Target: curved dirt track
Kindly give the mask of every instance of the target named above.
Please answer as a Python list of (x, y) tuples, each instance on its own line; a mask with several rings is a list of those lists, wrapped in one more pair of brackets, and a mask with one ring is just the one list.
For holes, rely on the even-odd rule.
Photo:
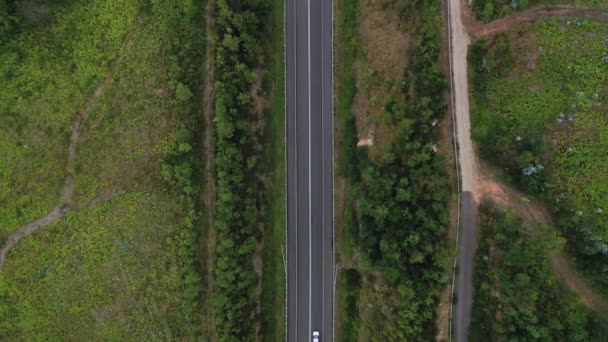
[(541, 19), (551, 17), (586, 17), (604, 23), (608, 23), (608, 12), (585, 8), (578, 8), (570, 6), (541, 6), (517, 13), (491, 22), (486, 24), (482, 24), (470, 19), (468, 30), (470, 37), (474, 40), (494, 35), (511, 30), (525, 23), (532, 22)]
[(119, 193), (114, 190), (98, 197), (87, 204), (75, 206), (73, 201), (76, 149), (80, 136), (82, 126), (88, 117), (100, 96), (105, 92), (107, 86), (130, 47), (135, 34), (141, 27), (144, 20), (140, 18), (125, 38), (122, 50), (119, 55), (114, 61), (108, 73), (104, 79), (97, 87), (92, 95), (86, 102), (84, 107), (76, 116), (70, 128), (70, 136), (67, 156), (68, 154), (65, 180), (61, 192), (59, 203), (50, 213), (30, 223), (23, 225), (19, 229), (9, 236), (0, 249), (0, 273), (10, 251), (22, 238), (26, 237), (64, 217), (68, 212), (82, 208), (94, 206), (108, 201)]
[[(458, 243), (456, 284), (453, 290), (458, 303), (453, 304), (452, 319), (454, 326), (454, 336), (457, 341), (467, 341), (472, 307), (472, 277), (474, 257), (476, 247), (477, 209), (480, 199), (489, 198), (510, 208), (529, 220), (544, 222), (550, 222), (550, 216), (540, 204), (536, 206), (530, 204), (524, 196), (491, 180), (477, 174), (481, 172), (471, 137), (469, 102), (467, 53), (471, 41), (510, 30), (524, 23), (547, 17), (575, 17), (586, 16), (599, 21), (608, 23), (608, 12), (564, 6), (547, 6), (534, 8), (487, 24), (480, 24), (474, 19), (471, 9), (464, 0), (447, 0), (450, 48), (451, 108), (454, 114), (456, 132), (457, 158), (460, 171), (461, 201)], [(563, 252), (559, 252), (551, 257), (551, 264), (556, 275), (573, 291), (580, 295), (582, 302), (593, 311), (602, 314), (608, 313), (608, 304), (603, 297), (597, 295), (586, 284), (583, 277), (574, 269)], [(452, 337), (452, 327), (449, 333)]]
[[(539, 201), (527, 198), (524, 194), (509, 187), (495, 180), (493, 176), (481, 171), (476, 186), (477, 202), (480, 203), (484, 200), (489, 200), (500, 207), (513, 211), (524, 220), (525, 225), (530, 229), (534, 228), (534, 224), (540, 223), (548, 225), (553, 225), (551, 215), (543, 203)], [(605, 298), (597, 294), (588, 286), (583, 277), (573, 266), (569, 259), (568, 255), (562, 251), (557, 251), (550, 256), (551, 267), (555, 275), (572, 291), (579, 295), (583, 304), (595, 313), (602, 315), (608, 315), (608, 303)]]

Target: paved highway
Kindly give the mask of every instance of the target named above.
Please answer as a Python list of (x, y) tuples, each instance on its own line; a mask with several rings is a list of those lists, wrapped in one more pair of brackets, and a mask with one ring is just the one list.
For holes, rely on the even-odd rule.
[(286, 33), (286, 50), (287, 190), (287, 251), (288, 341), (311, 341), (313, 331), (320, 331), (321, 341), (333, 341), (334, 269), (333, 238), (333, 104), (332, 29), (332, 0), (286, 0), (285, 7)]

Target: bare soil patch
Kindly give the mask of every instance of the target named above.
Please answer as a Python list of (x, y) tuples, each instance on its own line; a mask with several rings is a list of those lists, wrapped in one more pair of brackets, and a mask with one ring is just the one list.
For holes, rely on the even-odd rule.
[(608, 12), (598, 10), (561, 5), (562, 6), (542, 6), (523, 11), (513, 15), (493, 21), (487, 24), (481, 24), (474, 20), (469, 9), (466, 22), (470, 36), (474, 40), (494, 35), (511, 30), (525, 23), (532, 22), (543, 18), (552, 17), (586, 17), (604, 23), (608, 23)]
[[(384, 147), (390, 144), (394, 136), (392, 129), (385, 124), (384, 118), (386, 114), (383, 107), (386, 99), (391, 96), (398, 96), (392, 88), (398, 88), (398, 83), (403, 78), (408, 61), (408, 51), (411, 45), (411, 38), (399, 21), (392, 20), (382, 7), (381, 1), (364, 0), (360, 2), (360, 19), (359, 30), (360, 40), (366, 44), (362, 49), (362, 58), (356, 62), (356, 77), (358, 90), (354, 100), (352, 109), (355, 116), (359, 142), (358, 146), (376, 146), (373, 150), (377, 150), (379, 155), (383, 154)], [(389, 87), (385, 81), (394, 83), (393, 87)]]
[(268, 101), (267, 96), (262, 91), (262, 82), (266, 72), (263, 68), (259, 68), (254, 71), (256, 76), (252, 85), (251, 92), (254, 113), (261, 117), (266, 109), (270, 108), (270, 101)]

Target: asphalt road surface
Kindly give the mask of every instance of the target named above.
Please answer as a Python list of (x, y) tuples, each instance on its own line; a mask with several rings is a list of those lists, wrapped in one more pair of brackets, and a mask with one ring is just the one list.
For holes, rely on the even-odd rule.
[(468, 330), (470, 325), (472, 308), (474, 255), (476, 250), (477, 206), (475, 193), (476, 189), (475, 184), (477, 168), (477, 162), (471, 140), (467, 64), (467, 55), (470, 39), (462, 19), (463, 6), (467, 6), (463, 0), (447, 0), (448, 6), (448, 21), (450, 37), (450, 55), (452, 110), (454, 111), (458, 157), (457, 155), (460, 179), (460, 213), (458, 247), (457, 266), (455, 293), (456, 300), (452, 309), (454, 329), (453, 335), (457, 342), (468, 341)]
[(332, 0), (286, 0), (285, 6), (286, 10), (286, 48), (287, 182), (287, 251), (288, 341), (312, 341), (312, 331), (319, 331), (323, 342), (333, 340), (334, 273), (333, 236), (333, 104), (332, 29)]

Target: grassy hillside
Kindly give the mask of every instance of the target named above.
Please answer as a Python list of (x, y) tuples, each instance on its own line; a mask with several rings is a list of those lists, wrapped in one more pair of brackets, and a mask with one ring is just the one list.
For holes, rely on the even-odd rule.
[(558, 225), (568, 238), (570, 250), (576, 254), (578, 263), (591, 275), (597, 287), (606, 292), (608, 288), (608, 221), (605, 212), (608, 208), (608, 160), (606, 156), (608, 129), (606, 98), (608, 87), (608, 44), (604, 38), (607, 32), (606, 27), (583, 19), (561, 20), (548, 20), (523, 29), (524, 34), (512, 34), (477, 43), (471, 49), (471, 58), (474, 74), (473, 136), (477, 140), (482, 156), (504, 169), (509, 179), (531, 193), (541, 197), (553, 208)]
[(93, 1), (25, 2), (21, 5), (0, 6), (0, 17), (4, 23), (0, 45), (0, 112), (0, 149), (5, 157), (0, 164), (0, 243), (22, 225), (46, 214), (58, 203), (67, 170), (68, 146), (74, 123), (81, 120), (80, 137), (75, 145), (73, 203), (66, 217), (34, 235), (23, 239), (10, 253), (0, 275), (0, 338), (12, 340), (134, 340), (177, 339), (199, 335), (197, 324), (199, 283), (194, 252), (198, 229), (195, 195), (200, 164), (196, 142), (200, 103), (196, 95), (201, 81), (200, 67), (203, 63), (201, 9), (191, 1), (155, 1), (97, 0)]

